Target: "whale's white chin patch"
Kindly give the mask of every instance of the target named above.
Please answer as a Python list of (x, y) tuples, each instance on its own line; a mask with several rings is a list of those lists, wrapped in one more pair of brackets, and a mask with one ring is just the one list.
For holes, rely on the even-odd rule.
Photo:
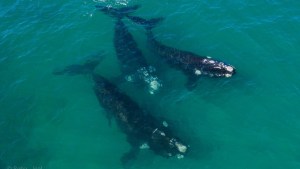
[(231, 77), (233, 75), (229, 74), (225, 74), (225, 77)]

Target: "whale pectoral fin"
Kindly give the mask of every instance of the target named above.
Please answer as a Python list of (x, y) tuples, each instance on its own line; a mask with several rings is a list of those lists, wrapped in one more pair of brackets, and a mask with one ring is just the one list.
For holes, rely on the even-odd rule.
[(55, 75), (70, 75), (70, 76), (74, 75), (91, 74), (93, 73), (94, 69), (98, 66), (102, 59), (103, 58), (98, 55), (97, 54), (98, 58), (95, 57), (97, 56), (92, 56), (96, 58), (87, 59), (83, 64), (75, 64), (69, 65), (63, 68), (59, 69), (55, 69), (52, 73)]
[(123, 154), (123, 156), (121, 158), (121, 162), (124, 168), (128, 168), (130, 165), (136, 158), (139, 153), (140, 149), (139, 146), (140, 142), (134, 138), (129, 136), (127, 138), (128, 143), (131, 145), (131, 149), (127, 152)]
[(115, 77), (113, 77), (111, 81), (115, 83), (116, 84), (121, 84), (125, 82), (126, 81), (123, 74), (120, 75)]
[(108, 118), (108, 124), (111, 128), (111, 124), (112, 118), (113, 117), (111, 113), (107, 112), (106, 115), (107, 120)]
[(128, 152), (124, 153), (122, 157), (121, 156), (121, 161), (122, 165), (124, 168), (128, 168), (132, 163), (133, 162), (134, 162), (139, 152), (139, 149), (136, 147), (132, 147)]
[(186, 85), (185, 83), (186, 88), (190, 91), (194, 90), (197, 86), (198, 78), (194, 77), (189, 77), (187, 80)]
[(65, 75), (63, 74), (71, 75), (84, 74), (85, 71), (86, 73), (86, 69), (84, 65), (79, 65), (73, 64), (75, 65), (71, 65), (64, 67), (66, 68), (59, 69), (55, 69), (53, 72), (54, 75)]

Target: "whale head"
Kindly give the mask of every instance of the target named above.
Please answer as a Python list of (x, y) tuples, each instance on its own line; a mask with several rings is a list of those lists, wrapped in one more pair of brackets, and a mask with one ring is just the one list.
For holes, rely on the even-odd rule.
[(233, 67), (233, 66), (220, 61), (214, 60), (212, 58), (208, 57), (206, 57), (196, 64), (194, 71), (195, 75), (197, 76), (202, 74), (207, 75), (213, 77), (229, 77), (233, 76), (236, 72), (235, 67)]
[(186, 154), (189, 148), (189, 146), (183, 143), (180, 139), (175, 137), (171, 134), (158, 128), (153, 131), (150, 143), (150, 148), (157, 154), (167, 158), (175, 156), (175, 157), (179, 158), (183, 158)]

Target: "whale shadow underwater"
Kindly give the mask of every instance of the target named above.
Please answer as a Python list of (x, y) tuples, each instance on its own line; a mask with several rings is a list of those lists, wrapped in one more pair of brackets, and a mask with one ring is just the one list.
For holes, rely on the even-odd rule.
[(168, 123), (153, 116), (148, 112), (143, 109), (133, 100), (107, 79), (93, 72), (94, 68), (99, 64), (99, 60), (87, 60), (85, 64), (70, 65), (59, 71), (57, 70), (52, 74), (59, 75), (72, 75), (85, 74), (87, 73), (91, 75), (94, 83), (94, 92), (99, 102), (100, 106), (104, 108), (109, 117), (113, 117), (121, 131), (127, 135), (127, 141), (132, 148), (122, 156), (121, 160), (123, 167), (127, 167), (135, 160), (141, 149), (150, 149), (156, 154), (166, 158), (173, 157), (182, 158), (186, 155), (190, 148), (189, 146), (182, 142), (180, 138), (176, 135), (168, 125)]
[(150, 94), (153, 94), (159, 90), (162, 86), (161, 81), (156, 74), (156, 68), (148, 64), (146, 60), (133, 37), (129, 31), (127, 27), (122, 20), (124, 17), (138, 9), (139, 7), (138, 5), (116, 9), (114, 8), (97, 5), (96, 9), (113, 18), (116, 19), (114, 30), (114, 45), (116, 52), (117, 57), (121, 64), (121, 70), (122, 72), (121, 79), (131, 82), (134, 82), (138, 84), (142, 84), (145, 88), (146, 87)]
[[(216, 60), (208, 56), (201, 56), (197, 54), (187, 51), (168, 46), (161, 43), (154, 37), (152, 30), (155, 26), (163, 20), (162, 18), (145, 19), (137, 16), (133, 16), (128, 13), (126, 16), (128, 18), (132, 21), (143, 26), (145, 28), (146, 32), (148, 45), (152, 51), (166, 61), (167, 64), (173, 68), (182, 71), (186, 75), (188, 79), (186, 85), (187, 88), (191, 90), (197, 86), (197, 82), (199, 78), (203, 75), (211, 77), (232, 77), (236, 72), (235, 67), (222, 61)], [(116, 9), (110, 8), (108, 10), (114, 10)]]

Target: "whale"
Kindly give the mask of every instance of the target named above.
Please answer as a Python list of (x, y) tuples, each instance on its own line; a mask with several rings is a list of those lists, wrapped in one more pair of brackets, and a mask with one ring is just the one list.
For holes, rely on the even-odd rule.
[(153, 34), (152, 29), (159, 23), (164, 19), (162, 18), (145, 19), (137, 16), (127, 15), (125, 16), (132, 21), (141, 25), (145, 28), (146, 32), (148, 45), (153, 52), (165, 60), (171, 67), (181, 71), (187, 76), (187, 80), (186, 87), (189, 89), (193, 89), (197, 86), (197, 82), (200, 77), (204, 75), (204, 76), (215, 77), (232, 77), (236, 72), (235, 67), (231, 65), (221, 61), (214, 59), (209, 56), (201, 56), (192, 52), (183, 50), (168, 46), (158, 41)]
[(135, 159), (140, 149), (148, 148), (156, 154), (167, 158), (175, 156), (178, 158), (183, 158), (186, 154), (189, 146), (182, 142), (180, 138), (174, 134), (167, 124), (167, 122), (156, 118), (149, 113), (144, 110), (135, 102), (128, 96), (124, 93), (120, 91), (117, 87), (106, 79), (99, 75), (93, 74), (94, 86), (94, 90), (100, 104), (105, 110), (111, 112), (116, 122), (120, 128), (122, 132), (126, 134), (128, 143), (131, 145), (130, 151), (124, 154), (121, 159), (122, 164), (125, 165), (131, 161)]
[(156, 92), (162, 87), (162, 83), (160, 79), (159, 79), (157, 75), (156, 68), (148, 64), (132, 35), (129, 31), (127, 27), (122, 20), (124, 16), (126, 16), (134, 11), (140, 7), (138, 5), (127, 7), (120, 8), (118, 9), (106, 6), (96, 5), (96, 9), (116, 19), (116, 22), (114, 28), (114, 45), (117, 57), (121, 64), (120, 67), (121, 67), (122, 77), (124, 77), (126, 81), (135, 82), (139, 84), (143, 84), (146, 87), (150, 94), (154, 94)]
[(149, 149), (157, 155), (167, 158), (175, 157), (180, 159), (185, 157), (190, 148), (190, 146), (185, 143), (179, 138), (177, 133), (170, 127), (165, 119), (163, 120), (154, 116), (149, 112), (140, 107), (139, 105), (124, 92), (106, 78), (98, 74), (93, 71), (99, 63), (99, 60), (90, 60), (83, 64), (76, 64), (67, 66), (63, 69), (54, 71), (53, 74), (58, 75), (69, 75), (84, 74), (88, 73), (92, 78), (94, 84), (93, 90), (100, 105), (105, 111), (110, 118), (114, 119), (121, 132), (122, 132), (126, 135), (127, 141), (131, 147), (129, 151), (123, 154), (121, 158), (121, 162), (124, 167), (128, 167), (136, 158), (139, 153), (142, 149)]

